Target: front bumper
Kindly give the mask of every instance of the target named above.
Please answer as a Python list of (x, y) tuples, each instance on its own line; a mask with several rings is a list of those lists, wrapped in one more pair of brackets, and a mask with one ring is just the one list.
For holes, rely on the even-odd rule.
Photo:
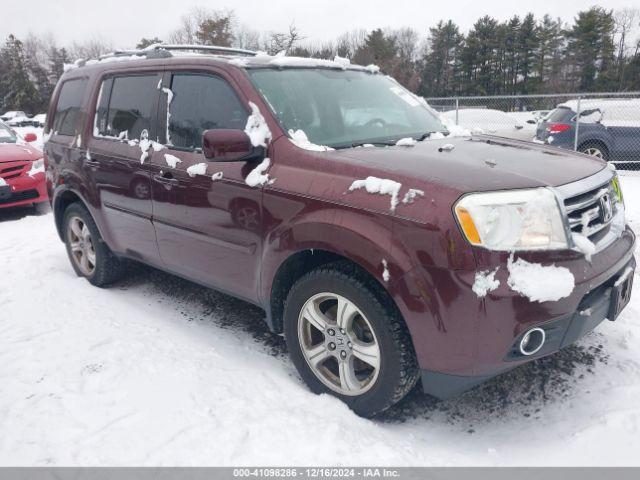
[(502, 361), (487, 369), (486, 373), (479, 375), (454, 375), (426, 370), (422, 370), (421, 375), (424, 392), (441, 399), (450, 398), (463, 392), (515, 367), (525, 363), (557, 352), (575, 342), (594, 329), (607, 318), (611, 307), (613, 285), (623, 272), (629, 267), (635, 270), (636, 263), (633, 257), (617, 273), (601, 285), (584, 295), (575, 311), (551, 320), (531, 325), (535, 327), (542, 328), (545, 332), (546, 339), (541, 349), (536, 353), (530, 356), (525, 356), (520, 352), (518, 347), (525, 332), (515, 337), (510, 349), (506, 353)]
[[(411, 303), (404, 302), (401, 308), (411, 333), (422, 374), (424, 391), (442, 399), (453, 396), (519, 365), (556, 352), (577, 340), (592, 330), (606, 318), (609, 310), (611, 286), (628, 266), (635, 267), (634, 251), (635, 235), (627, 227), (622, 236), (604, 250), (594, 255), (590, 264), (581, 253), (570, 251), (523, 254), (517, 256), (528, 261), (548, 265), (552, 263), (569, 269), (575, 277), (575, 288), (570, 296), (555, 302), (533, 302), (514, 291), (508, 285), (507, 254), (489, 252), (479, 255), (478, 270), (491, 270), (500, 265), (496, 278), (501, 285), (482, 299), (472, 291), (476, 271), (456, 271), (421, 267), (404, 278), (404, 295)], [(547, 339), (542, 349), (532, 356), (525, 356), (513, 351), (526, 331), (538, 326), (545, 330)], [(590, 309), (590, 315), (583, 314)]]
[(6, 208), (27, 205), (37, 203), (46, 202), (48, 199), (46, 188), (45, 173), (37, 173), (32, 176), (24, 173), (18, 177), (5, 180), (9, 187), (9, 195), (0, 196), (0, 208)]

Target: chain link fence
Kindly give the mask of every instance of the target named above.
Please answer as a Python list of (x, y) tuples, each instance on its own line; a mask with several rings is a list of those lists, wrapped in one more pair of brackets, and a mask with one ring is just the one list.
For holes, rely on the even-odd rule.
[(500, 96), (451, 97), (427, 98), (427, 102), (442, 115), (445, 124), (453, 125), (476, 132), (541, 143), (560, 148), (579, 151), (602, 158), (615, 164), (617, 168), (640, 170), (640, 92), (613, 93), (588, 93)]

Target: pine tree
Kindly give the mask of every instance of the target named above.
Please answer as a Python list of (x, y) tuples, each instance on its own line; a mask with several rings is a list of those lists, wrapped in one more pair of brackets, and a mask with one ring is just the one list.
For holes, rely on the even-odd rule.
[(421, 64), (422, 87), (420, 92), (424, 95), (437, 96), (446, 96), (458, 93), (457, 85), (460, 74), (460, 62), (459, 57), (463, 38), (456, 24), (450, 20), (445, 23), (441, 21), (434, 27), (430, 28), (429, 45), (428, 51), (423, 57)]
[(581, 91), (592, 91), (599, 87), (605, 87), (613, 74), (612, 69), (614, 62), (614, 48), (613, 35), (614, 25), (612, 12), (599, 7), (593, 7), (588, 10), (579, 12), (571, 29), (566, 33), (568, 41), (568, 59), (571, 63), (573, 86)]
[(30, 79), (26, 63), (22, 42), (14, 37), (13, 35), (9, 35), (8, 39), (0, 51), (0, 71), (2, 74), (0, 78), (0, 101), (3, 110), (24, 110), (30, 112), (34, 112), (38, 107), (37, 91)]

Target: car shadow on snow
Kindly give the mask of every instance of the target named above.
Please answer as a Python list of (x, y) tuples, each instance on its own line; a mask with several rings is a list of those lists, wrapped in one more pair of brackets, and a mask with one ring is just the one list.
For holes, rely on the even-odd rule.
[(287, 354), (284, 338), (270, 331), (265, 321), (265, 314), (263, 310), (249, 303), (215, 290), (205, 287), (145, 265), (135, 263), (131, 265), (130, 274), (116, 286), (122, 289), (127, 289), (135, 287), (149, 287), (154, 294), (160, 294), (162, 299), (168, 299), (172, 308), (188, 321), (212, 322), (218, 327), (251, 335), (257, 343), (261, 345), (273, 356), (283, 356)]
[(419, 385), (406, 397), (393, 408), (383, 413), (378, 419), (387, 422), (403, 422), (421, 418), (432, 419), (441, 419), (448, 423), (467, 424), (469, 433), (474, 433), (474, 425), (489, 423), (502, 418), (515, 416), (537, 419), (541, 418), (545, 405), (560, 402), (574, 395), (587, 375), (593, 374), (597, 364), (608, 364), (608, 357), (601, 342), (601, 335), (594, 332), (576, 344), (568, 346), (555, 354), (528, 363), (496, 377), (465, 393), (451, 399), (441, 401), (430, 396), (423, 394)]
[[(512, 416), (536, 418), (542, 416), (545, 405), (560, 402), (574, 395), (586, 375), (593, 374), (595, 366), (609, 362), (603, 347), (601, 334), (593, 332), (576, 344), (572, 345), (553, 355), (531, 362), (499, 376), (457, 397), (442, 401), (424, 394), (419, 383), (402, 401), (375, 419), (387, 423), (399, 423), (422, 419), (462, 426), (471, 434), (476, 426)], [(146, 266), (134, 264), (130, 275), (117, 286), (122, 289), (148, 288), (153, 296), (160, 294), (161, 301), (167, 301), (186, 321), (212, 322), (218, 327), (249, 335), (272, 356), (283, 357), (288, 354), (284, 338), (269, 331), (264, 319), (264, 311), (255, 306), (225, 294)]]

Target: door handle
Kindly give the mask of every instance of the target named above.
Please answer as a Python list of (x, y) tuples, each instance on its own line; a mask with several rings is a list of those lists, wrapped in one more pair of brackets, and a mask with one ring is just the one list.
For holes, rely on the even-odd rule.
[(97, 168), (100, 166), (100, 162), (96, 160), (94, 160), (90, 158), (85, 158), (84, 163), (84, 165), (89, 167), (92, 168)]

